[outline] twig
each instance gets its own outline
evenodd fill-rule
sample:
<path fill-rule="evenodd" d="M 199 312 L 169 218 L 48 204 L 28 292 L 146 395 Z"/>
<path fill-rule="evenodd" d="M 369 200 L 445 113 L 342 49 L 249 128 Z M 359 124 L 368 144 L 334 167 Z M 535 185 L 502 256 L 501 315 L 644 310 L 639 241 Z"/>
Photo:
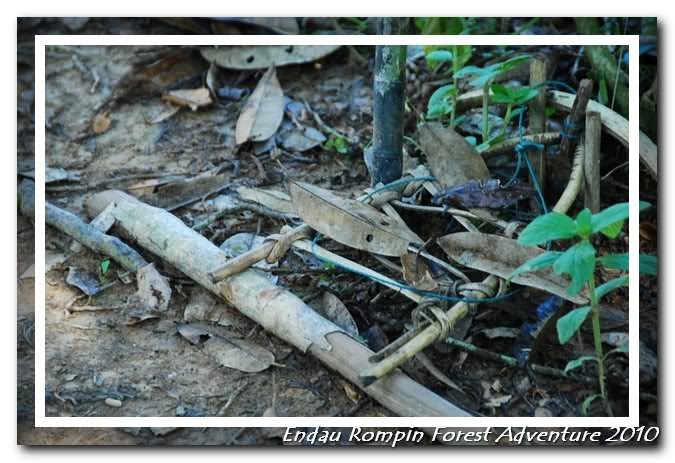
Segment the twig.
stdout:
<path fill-rule="evenodd" d="M 166 177 L 170 179 L 175 177 L 175 181 L 182 180 L 187 173 L 179 173 L 168 176 L 164 173 L 154 172 L 156 173 L 145 173 L 133 174 L 109 178 L 104 179 L 85 185 L 46 186 L 44 191 L 53 193 L 60 192 L 87 191 L 93 189 L 109 184 L 131 180 L 145 179 L 164 178 Z"/>
<path fill-rule="evenodd" d="M 579 131 L 579 127 L 584 120 L 586 108 L 590 99 L 593 87 L 593 81 L 589 79 L 583 79 L 580 83 L 578 91 L 576 95 L 569 115 L 565 122 L 565 126 L 562 140 L 560 146 L 560 155 L 565 159 L 569 159 L 576 144 L 576 139 Z"/>
<path fill-rule="evenodd" d="M 591 111 L 587 111 L 586 116 L 586 126 L 584 138 L 584 198 L 585 206 L 589 208 L 592 213 L 598 213 L 600 209 L 600 180 L 599 176 L 600 168 L 600 147 L 602 131 L 602 126 L 601 117 L 599 113 Z"/>
<path fill-rule="evenodd" d="M 628 166 L 629 165 L 629 161 L 627 161 L 613 168 L 603 176 L 600 180 L 603 181 L 607 180 L 612 174 L 621 169 Z"/>
<path fill-rule="evenodd" d="M 296 215 L 280 212 L 259 204 L 242 200 L 241 203 L 231 207 L 223 209 L 211 214 L 204 220 L 193 225 L 192 229 L 196 231 L 201 231 L 207 228 L 216 221 L 228 215 L 243 211 L 247 211 L 279 220 L 290 221 L 297 219 Z"/>
<path fill-rule="evenodd" d="M 564 214 L 569 210 L 576 199 L 582 187 L 584 178 L 584 174 L 583 170 L 584 166 L 584 147 L 580 144 L 577 148 L 572 171 L 570 177 L 570 179 L 563 193 L 554 207 L 552 211 Z"/>

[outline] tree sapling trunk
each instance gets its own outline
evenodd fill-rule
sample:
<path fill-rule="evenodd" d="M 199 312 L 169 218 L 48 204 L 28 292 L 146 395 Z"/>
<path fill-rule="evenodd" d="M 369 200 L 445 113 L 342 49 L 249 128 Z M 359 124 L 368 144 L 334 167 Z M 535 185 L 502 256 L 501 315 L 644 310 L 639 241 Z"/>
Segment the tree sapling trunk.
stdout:
<path fill-rule="evenodd" d="M 376 47 L 376 58 L 374 76 L 373 146 L 366 154 L 366 161 L 370 171 L 372 185 L 379 183 L 387 184 L 400 178 L 402 174 L 402 149 L 404 106 L 405 102 L 406 60 L 406 46 L 392 45 L 384 45 Z M 401 33 L 404 25 L 405 18 L 379 18 L 378 23 L 378 34 L 385 35 L 396 35 Z"/>

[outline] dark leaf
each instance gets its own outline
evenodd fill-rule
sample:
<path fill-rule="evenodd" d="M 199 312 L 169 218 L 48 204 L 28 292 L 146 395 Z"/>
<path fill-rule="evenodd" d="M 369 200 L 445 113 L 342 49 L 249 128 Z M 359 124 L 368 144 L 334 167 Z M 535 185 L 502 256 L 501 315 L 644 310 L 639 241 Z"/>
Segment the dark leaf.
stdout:
<path fill-rule="evenodd" d="M 454 207 L 467 208 L 477 207 L 486 208 L 503 208 L 511 206 L 520 200 L 530 197 L 533 192 L 531 187 L 523 182 L 517 181 L 509 185 L 502 186 L 498 179 L 490 179 L 485 181 L 471 180 L 462 185 L 455 187 L 443 190 L 432 199 L 435 204 L 446 204 Z"/>

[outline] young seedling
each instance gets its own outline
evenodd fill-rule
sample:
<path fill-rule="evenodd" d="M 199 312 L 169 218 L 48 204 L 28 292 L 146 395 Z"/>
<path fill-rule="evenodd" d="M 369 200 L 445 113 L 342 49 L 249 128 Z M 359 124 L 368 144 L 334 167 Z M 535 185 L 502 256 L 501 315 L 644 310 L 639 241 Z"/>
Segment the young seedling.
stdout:
<path fill-rule="evenodd" d="M 450 50 L 434 48 L 426 54 L 427 65 L 431 68 L 435 69 L 445 62 L 452 62 L 452 68 L 453 84 L 443 86 L 436 90 L 430 99 L 428 106 L 427 115 L 427 119 L 437 119 L 450 114 L 450 126 L 453 127 L 459 122 L 456 119 L 456 103 L 458 95 L 458 79 L 457 74 L 469 60 L 472 54 L 472 50 L 471 46 L 463 45 L 453 45 Z"/>
<path fill-rule="evenodd" d="M 572 277 L 568 292 L 574 296 L 587 287 L 591 306 L 578 307 L 558 320 L 557 327 L 559 342 L 564 345 L 575 335 L 587 318 L 591 315 L 595 349 L 595 357 L 584 356 L 570 361 L 566 368 L 566 372 L 578 367 L 588 360 L 597 362 L 600 393 L 587 398 L 582 407 L 585 414 L 593 400 L 600 398 L 607 399 L 599 306 L 599 300 L 613 290 L 628 284 L 628 273 L 598 286 L 594 275 L 596 266 L 628 272 L 628 254 L 608 254 L 597 257 L 595 248 L 591 242 L 593 235 L 600 233 L 612 239 L 618 237 L 629 214 L 629 203 L 621 203 L 612 206 L 596 214 L 592 214 L 588 208 L 584 209 L 573 219 L 567 215 L 554 212 L 539 216 L 524 229 L 518 240 L 522 245 L 535 246 L 556 240 L 573 240 L 577 242 L 565 251 L 548 251 L 527 262 L 515 270 L 510 277 L 526 272 L 552 267 L 556 274 L 566 274 Z M 657 256 L 640 255 L 640 272 L 655 275 L 657 266 Z M 650 206 L 647 202 L 640 202 L 640 211 Z"/>
<path fill-rule="evenodd" d="M 474 87 L 483 89 L 483 105 L 482 109 L 483 113 L 483 142 L 487 142 L 489 135 L 489 123 L 488 116 L 490 89 L 492 83 L 496 77 L 526 62 L 530 59 L 530 55 L 521 55 L 500 63 L 497 63 L 481 68 L 474 66 L 467 66 L 458 71 L 455 76 L 459 78 L 469 76 L 477 76 L 468 84 Z"/>
<path fill-rule="evenodd" d="M 505 135 L 506 129 L 512 118 L 519 116 L 525 109 L 524 105 L 531 100 L 538 96 L 538 91 L 530 87 L 509 88 L 500 84 L 492 84 L 491 89 L 493 94 L 492 101 L 498 104 L 506 104 L 507 106 L 504 118 L 505 123 L 500 135 Z"/>

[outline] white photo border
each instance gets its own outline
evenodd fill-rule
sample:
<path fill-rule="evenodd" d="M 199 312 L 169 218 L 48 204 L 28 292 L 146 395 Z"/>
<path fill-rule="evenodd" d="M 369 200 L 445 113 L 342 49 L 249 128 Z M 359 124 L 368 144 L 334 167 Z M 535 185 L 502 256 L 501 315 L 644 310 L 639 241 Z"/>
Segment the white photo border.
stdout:
<path fill-rule="evenodd" d="M 35 35 L 35 199 L 36 203 L 35 238 L 35 427 L 325 427 L 509 427 L 513 426 L 560 427 L 639 427 L 639 381 L 637 364 L 639 343 L 639 278 L 629 278 L 629 417 L 329 417 L 47 417 L 45 403 L 45 152 L 45 47 L 51 45 L 89 45 L 110 46 L 133 45 L 400 45 L 541 45 L 626 45 L 631 57 L 629 64 L 629 161 L 629 192 L 630 212 L 629 231 L 629 273 L 634 276 L 639 274 L 639 121 L 639 35 L 465 35 L 449 36 L 409 35 L 389 36 L 367 35 L 212 35 L 208 36 L 186 35 Z"/>

